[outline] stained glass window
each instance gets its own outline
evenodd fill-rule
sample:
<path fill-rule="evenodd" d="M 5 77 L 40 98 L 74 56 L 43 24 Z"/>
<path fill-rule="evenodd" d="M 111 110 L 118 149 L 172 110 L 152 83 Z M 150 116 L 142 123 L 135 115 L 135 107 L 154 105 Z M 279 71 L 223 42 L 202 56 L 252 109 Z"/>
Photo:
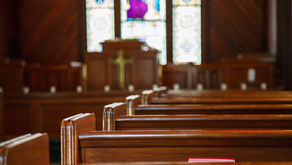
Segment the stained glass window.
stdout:
<path fill-rule="evenodd" d="M 159 58 L 161 64 L 166 64 L 166 0 L 121 0 L 121 38 L 126 39 L 131 39 L 135 38 L 146 42 L 150 46 L 159 50 L 160 51 Z"/>
<path fill-rule="evenodd" d="M 86 26 L 87 38 L 87 51 L 90 52 L 100 52 L 102 51 L 102 47 L 99 43 L 109 39 L 114 39 L 114 5 L 113 0 L 86 0 L 86 22 L 87 28 Z"/>
<path fill-rule="evenodd" d="M 175 64 L 181 64 L 191 62 L 197 64 L 201 64 L 201 0 L 173 0 L 173 60 Z"/>

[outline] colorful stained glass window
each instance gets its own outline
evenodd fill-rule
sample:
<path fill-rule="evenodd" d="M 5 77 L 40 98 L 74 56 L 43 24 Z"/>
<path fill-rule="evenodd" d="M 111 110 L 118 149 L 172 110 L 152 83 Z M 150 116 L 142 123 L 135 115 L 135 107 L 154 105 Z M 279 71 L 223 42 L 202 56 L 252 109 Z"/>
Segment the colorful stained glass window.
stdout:
<path fill-rule="evenodd" d="M 181 64 L 191 62 L 198 65 L 201 64 L 201 0 L 173 0 L 173 60 L 175 64 Z"/>
<path fill-rule="evenodd" d="M 166 64 L 166 0 L 121 0 L 121 38 L 126 39 L 131 39 L 135 38 L 146 42 L 150 46 L 159 50 L 160 51 L 159 55 L 159 59 L 161 64 Z"/>
<path fill-rule="evenodd" d="M 87 51 L 90 52 L 100 52 L 102 51 L 102 47 L 100 43 L 106 40 L 110 39 L 114 39 L 114 5 L 113 0 L 86 0 L 86 10 L 87 40 Z"/>

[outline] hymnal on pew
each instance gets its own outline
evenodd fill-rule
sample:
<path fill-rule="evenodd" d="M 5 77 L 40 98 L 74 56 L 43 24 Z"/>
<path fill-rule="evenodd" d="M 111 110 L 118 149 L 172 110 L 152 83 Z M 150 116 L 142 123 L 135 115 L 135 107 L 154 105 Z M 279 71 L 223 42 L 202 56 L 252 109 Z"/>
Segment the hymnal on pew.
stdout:
<path fill-rule="evenodd" d="M 190 157 L 192 158 L 188 158 L 188 162 L 191 163 L 235 163 L 235 159 L 233 158 L 208 158 L 194 157 Z"/>

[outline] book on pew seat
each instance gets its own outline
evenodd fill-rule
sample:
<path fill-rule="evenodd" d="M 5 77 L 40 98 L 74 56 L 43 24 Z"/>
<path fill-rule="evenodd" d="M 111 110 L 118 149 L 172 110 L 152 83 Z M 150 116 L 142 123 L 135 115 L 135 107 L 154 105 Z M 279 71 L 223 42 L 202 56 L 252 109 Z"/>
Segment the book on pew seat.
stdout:
<path fill-rule="evenodd" d="M 234 163 L 235 165 L 235 159 L 233 158 L 210 158 L 194 157 L 190 157 L 189 159 L 188 157 L 188 162 L 191 163 Z"/>

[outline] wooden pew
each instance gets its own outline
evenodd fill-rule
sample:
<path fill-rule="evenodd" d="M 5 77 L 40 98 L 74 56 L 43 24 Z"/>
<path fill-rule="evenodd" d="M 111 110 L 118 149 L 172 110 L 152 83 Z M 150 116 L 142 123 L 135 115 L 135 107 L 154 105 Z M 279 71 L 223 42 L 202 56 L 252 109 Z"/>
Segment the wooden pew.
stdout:
<path fill-rule="evenodd" d="M 126 103 L 127 115 L 143 115 L 158 114 L 163 115 L 186 114 L 292 114 L 292 104 L 269 104 L 271 103 L 263 104 L 176 104 L 150 104 L 146 105 L 147 101 L 142 102 L 143 98 L 147 100 L 149 98 L 144 98 L 139 95 L 133 95 L 126 98 Z M 153 96 L 146 95 L 151 99 Z M 145 96 L 145 91 L 144 94 Z"/>
<path fill-rule="evenodd" d="M 232 90 L 230 89 L 225 91 L 221 90 L 205 90 L 201 91 L 195 90 L 178 90 L 180 91 L 169 90 L 166 92 L 164 92 L 163 97 L 168 97 L 166 98 L 173 97 L 192 97 L 196 98 L 198 97 L 203 98 L 201 97 L 207 98 L 211 98 L 215 97 L 219 98 L 224 97 L 230 98 L 231 97 L 239 98 L 252 97 L 258 98 L 261 97 L 265 98 L 276 97 L 287 97 L 291 98 L 292 96 L 292 92 L 290 91 L 283 91 L 269 90 L 265 91 L 261 90 L 245 90 L 247 91 L 239 90 Z"/>
<path fill-rule="evenodd" d="M 133 111 L 132 114 L 141 115 L 145 115 L 156 114 L 164 115 L 185 114 L 227 114 L 282 114 L 292 114 L 292 104 L 188 104 L 190 105 L 182 104 L 178 105 L 172 104 L 158 104 L 156 105 L 138 105 L 131 109 Z"/>
<path fill-rule="evenodd" d="M 133 115 L 127 116 L 126 103 L 116 103 L 105 106 L 104 113 L 105 114 L 103 120 L 104 125 L 103 129 L 104 131 L 127 130 L 177 130 L 181 129 L 184 130 L 207 129 L 234 129 L 232 130 L 241 129 L 275 129 L 292 129 L 292 115 L 274 115 L 270 114 L 252 115 L 233 115 L 235 114 L 229 115 L 212 114 L 202 115 L 140 115 Z"/>
<path fill-rule="evenodd" d="M 38 134 L 28 134 L 0 143 L 0 164 L 7 165 L 49 165 L 49 148 L 48 135 L 46 134 L 36 133 Z"/>
<path fill-rule="evenodd" d="M 292 130 L 195 130 L 183 131 L 179 130 L 165 131 L 112 131 L 105 132 L 95 131 L 94 125 L 95 119 L 94 114 L 82 114 L 62 122 L 62 138 L 71 140 L 66 140 L 67 143 L 62 143 L 62 156 L 66 155 L 63 159 L 67 161 L 63 164 L 91 163 L 106 162 L 126 162 L 149 161 L 185 161 L 190 157 L 230 157 L 235 158 L 237 162 L 248 161 L 292 161 L 291 153 L 292 149 Z"/>
<path fill-rule="evenodd" d="M 118 101 L 124 101 L 125 97 L 134 94 L 142 92 L 140 91 L 129 92 L 127 91 L 112 91 L 107 93 L 102 91 L 95 92 L 85 92 L 81 93 L 69 92 L 63 92 L 51 94 L 52 93 L 32 93 L 25 95 L 8 95 L 8 94 L 4 96 L 4 129 L 5 139 L 7 139 L 24 134 L 27 132 L 35 133 L 40 132 L 48 132 L 50 139 L 59 139 L 60 135 L 60 123 L 62 119 L 75 114 L 87 112 L 95 113 L 97 120 L 96 126 L 98 130 L 102 130 L 102 115 L 104 106 L 113 102 Z M 17 121 L 17 125 L 15 124 Z"/>
<path fill-rule="evenodd" d="M 292 99 L 291 95 L 287 94 L 274 95 L 275 92 L 275 94 L 280 93 L 276 91 L 273 93 L 274 92 L 268 92 L 265 96 L 265 92 L 259 95 L 253 94 L 246 96 L 234 97 L 226 95 L 225 97 L 217 97 L 214 95 L 211 97 L 186 97 L 178 95 L 177 97 L 154 97 L 156 93 L 149 91 L 142 93 L 142 103 L 146 103 L 143 105 L 152 104 L 268 104 L 266 103 L 275 104 L 290 104 L 292 103 Z"/>

